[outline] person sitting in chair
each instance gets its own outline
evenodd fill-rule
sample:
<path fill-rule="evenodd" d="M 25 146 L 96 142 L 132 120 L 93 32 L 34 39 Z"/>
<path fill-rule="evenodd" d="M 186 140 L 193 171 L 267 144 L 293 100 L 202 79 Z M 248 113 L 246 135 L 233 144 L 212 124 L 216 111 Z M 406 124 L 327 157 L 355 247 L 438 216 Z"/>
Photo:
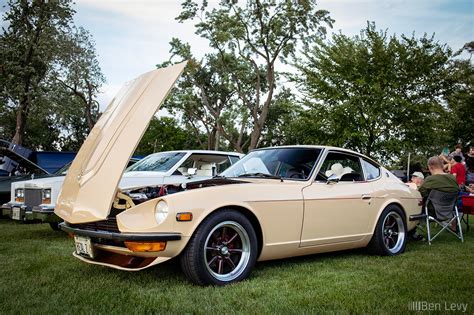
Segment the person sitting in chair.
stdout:
<path fill-rule="evenodd" d="M 444 173 L 443 168 L 443 164 L 441 160 L 438 156 L 433 156 L 428 161 L 428 167 L 431 175 L 427 177 L 423 184 L 419 187 L 419 191 L 425 201 L 432 189 L 442 192 L 450 193 L 455 192 L 459 192 L 459 187 L 455 177 L 451 174 Z M 453 222 L 452 230 L 455 230 L 455 222 Z"/>
<path fill-rule="evenodd" d="M 411 177 L 411 181 L 405 184 L 413 189 L 418 190 L 421 185 L 423 184 L 424 180 L 424 176 L 422 172 L 414 172 Z"/>
<path fill-rule="evenodd" d="M 466 179 L 466 169 L 462 162 L 461 156 L 457 155 L 455 156 L 454 156 L 452 161 L 450 173 L 455 177 L 460 189 L 463 189 Z"/>
<path fill-rule="evenodd" d="M 455 177 L 451 174 L 446 174 L 443 170 L 443 166 L 442 162 L 438 156 L 433 156 L 428 161 L 428 167 L 431 175 L 426 178 L 423 184 L 419 187 L 419 191 L 424 199 L 429 195 L 431 190 L 437 190 L 443 192 L 459 192 L 459 187 Z"/>

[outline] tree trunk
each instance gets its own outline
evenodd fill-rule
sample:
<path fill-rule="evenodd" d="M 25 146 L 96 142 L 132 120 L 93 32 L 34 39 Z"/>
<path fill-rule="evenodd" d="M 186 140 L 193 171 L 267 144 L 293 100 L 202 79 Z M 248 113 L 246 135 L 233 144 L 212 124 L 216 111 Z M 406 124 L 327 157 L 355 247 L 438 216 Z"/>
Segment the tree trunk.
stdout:
<path fill-rule="evenodd" d="M 21 145 L 23 144 L 25 128 L 26 127 L 27 115 L 27 110 L 28 102 L 26 98 L 27 97 L 22 101 L 17 113 L 16 118 L 16 125 L 15 134 L 12 140 L 13 145 L 14 144 Z"/>
<path fill-rule="evenodd" d="M 275 86 L 275 76 L 273 63 L 267 66 L 267 78 L 269 86 L 268 94 L 258 119 L 255 115 L 254 120 L 254 124 L 251 136 L 249 147 L 249 151 L 255 149 L 258 145 L 261 135 L 264 126 L 268 115 L 269 107 L 271 103 Z"/>
<path fill-rule="evenodd" d="M 87 96 L 87 100 L 85 100 L 86 114 L 86 118 L 88 126 L 90 132 L 94 126 L 96 121 L 94 120 L 92 112 L 92 108 L 94 100 L 93 101 L 94 91 L 94 87 L 86 78 L 85 81 L 87 85 L 87 91 L 88 95 Z"/>
<path fill-rule="evenodd" d="M 218 151 L 219 150 L 220 134 L 219 130 L 217 128 L 216 130 L 215 139 L 215 143 L 214 150 Z"/>
<path fill-rule="evenodd" d="M 23 86 L 23 91 L 24 95 L 20 98 L 19 107 L 16 118 L 16 123 L 15 134 L 12 140 L 12 144 L 22 145 L 23 143 L 29 108 L 31 101 L 30 91 L 33 72 L 27 71 L 26 75 L 23 78 L 24 85 Z M 40 8 L 41 8 L 38 19 L 35 26 L 34 37 L 25 55 L 25 59 L 23 60 L 21 65 L 24 71 L 29 67 L 33 67 L 31 64 L 33 57 L 39 44 L 40 38 L 43 32 L 44 15 L 43 7 L 45 3 L 44 1 L 40 2 Z M 27 19 L 29 9 L 28 2 L 21 2 L 22 15 Z M 40 81 L 38 78 L 37 83 Z"/>
<path fill-rule="evenodd" d="M 91 106 L 90 104 L 86 104 L 85 109 L 86 120 L 88 125 L 89 132 L 91 131 L 95 124 L 94 120 L 92 116 L 91 110 Z"/>
<path fill-rule="evenodd" d="M 215 137 L 217 131 L 214 127 L 208 134 L 207 149 L 208 150 L 213 150 L 215 146 Z"/>

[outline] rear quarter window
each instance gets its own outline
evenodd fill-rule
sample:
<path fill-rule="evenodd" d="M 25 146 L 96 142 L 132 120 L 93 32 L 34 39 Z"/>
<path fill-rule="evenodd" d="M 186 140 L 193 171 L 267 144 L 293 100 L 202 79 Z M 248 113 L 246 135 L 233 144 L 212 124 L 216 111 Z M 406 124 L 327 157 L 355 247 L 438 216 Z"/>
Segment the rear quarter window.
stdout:
<path fill-rule="evenodd" d="M 363 160 L 363 165 L 365 172 L 366 176 L 366 180 L 371 180 L 379 178 L 381 173 L 380 167 L 366 160 Z"/>

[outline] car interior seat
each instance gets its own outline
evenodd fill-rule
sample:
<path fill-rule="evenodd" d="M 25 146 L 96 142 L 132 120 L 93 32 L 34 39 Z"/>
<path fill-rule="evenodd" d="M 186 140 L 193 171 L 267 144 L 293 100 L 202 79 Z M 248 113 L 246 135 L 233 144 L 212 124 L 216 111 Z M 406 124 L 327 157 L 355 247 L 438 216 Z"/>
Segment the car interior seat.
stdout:
<path fill-rule="evenodd" d="M 196 175 L 199 176 L 207 176 L 212 177 L 213 175 L 213 169 L 212 164 L 204 164 L 196 171 Z"/>
<path fill-rule="evenodd" d="M 330 169 L 325 172 L 326 177 L 331 177 L 329 176 L 335 175 L 339 177 L 339 179 L 342 175 L 344 171 L 344 167 L 340 163 L 336 163 L 332 165 Z"/>

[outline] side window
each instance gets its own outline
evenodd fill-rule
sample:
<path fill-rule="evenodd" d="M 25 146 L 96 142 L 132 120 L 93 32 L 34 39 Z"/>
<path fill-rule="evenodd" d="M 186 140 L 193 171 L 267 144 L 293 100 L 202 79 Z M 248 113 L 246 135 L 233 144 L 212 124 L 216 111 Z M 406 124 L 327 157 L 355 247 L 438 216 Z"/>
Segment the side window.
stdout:
<path fill-rule="evenodd" d="M 239 162 L 239 157 L 237 156 L 229 156 L 231 163 L 231 164 L 235 164 L 238 160 Z"/>
<path fill-rule="evenodd" d="M 366 175 L 366 180 L 370 180 L 378 178 L 380 176 L 381 172 L 379 167 L 368 161 L 364 160 L 363 159 L 363 164 Z"/>
<path fill-rule="evenodd" d="M 189 175 L 187 171 L 188 171 L 189 168 L 191 168 L 195 167 L 195 163 L 193 159 L 191 157 L 193 156 L 191 156 L 181 164 L 174 173 L 173 175 L 182 175 L 187 176 Z"/>
<path fill-rule="evenodd" d="M 229 156 L 227 159 L 219 163 L 217 163 L 217 170 L 216 168 L 217 174 L 219 174 L 225 170 L 232 165 L 231 161 Z"/>
<path fill-rule="evenodd" d="M 330 176 L 334 175 L 338 177 L 340 181 L 346 181 L 350 182 L 357 181 L 364 181 L 363 171 L 361 166 L 359 157 L 343 153 L 337 152 L 330 152 L 326 157 L 316 178 L 317 181 L 326 181 Z"/>

